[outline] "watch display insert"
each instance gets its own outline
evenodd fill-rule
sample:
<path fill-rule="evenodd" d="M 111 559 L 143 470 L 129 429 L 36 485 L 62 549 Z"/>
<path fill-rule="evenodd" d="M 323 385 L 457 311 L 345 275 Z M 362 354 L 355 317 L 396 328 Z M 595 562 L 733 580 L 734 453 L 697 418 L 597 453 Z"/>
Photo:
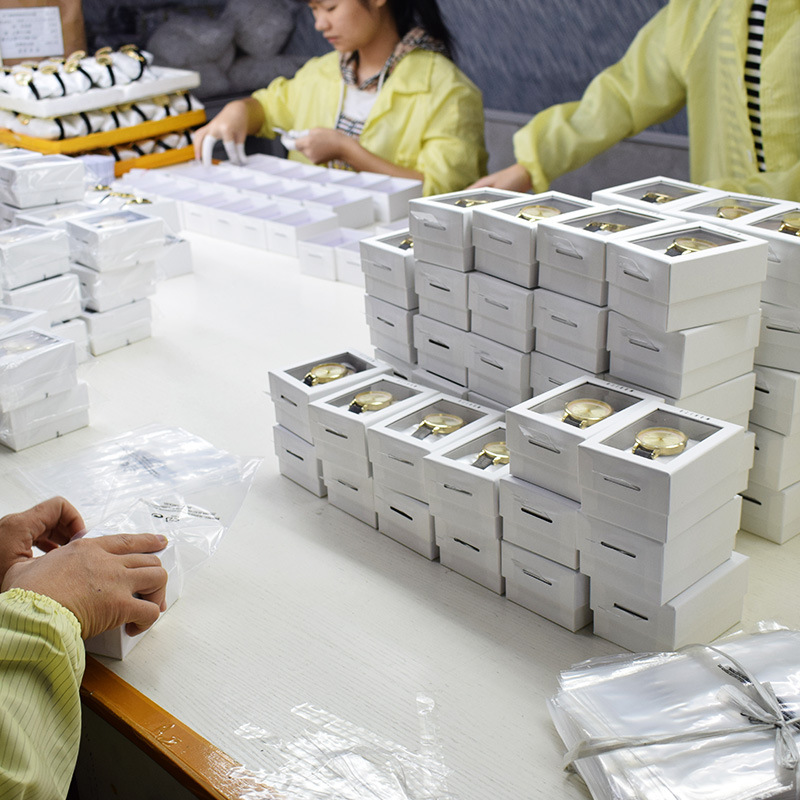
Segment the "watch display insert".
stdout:
<path fill-rule="evenodd" d="M 658 205 L 699 194 L 699 190 L 665 181 L 658 181 L 617 192 L 620 196 L 652 203 Z"/>
<path fill-rule="evenodd" d="M 405 433 L 414 438 L 419 438 L 420 441 L 441 441 L 443 435 L 434 435 L 435 431 L 431 428 L 431 434 L 423 438 L 413 436 L 423 424 L 424 419 L 433 415 L 447 415 L 447 417 L 457 417 L 463 422 L 452 431 L 461 430 L 471 423 L 485 416 L 484 412 L 478 408 L 459 404 L 446 399 L 442 399 L 416 410 L 411 414 L 394 421 L 387 426 L 388 429 Z"/>
<path fill-rule="evenodd" d="M 594 422 L 599 422 L 641 401 L 641 397 L 623 392 L 608 386 L 587 382 L 567 390 L 562 393 L 526 407 L 530 411 L 546 416 L 563 423 L 565 428 L 587 429 L 592 426 L 570 425 L 563 420 L 567 414 L 567 407 L 580 402 L 585 403 L 592 401 L 598 404 L 598 411 L 604 406 L 612 410 Z"/>
<path fill-rule="evenodd" d="M 611 208 L 607 211 L 599 211 L 592 214 L 563 221 L 565 225 L 600 234 L 608 234 L 630 229 L 660 221 L 660 217 L 652 216 L 626 209 Z"/>
<path fill-rule="evenodd" d="M 343 377 L 372 368 L 373 365 L 349 353 L 339 353 L 331 356 L 310 362 L 302 366 L 291 369 L 287 373 L 301 383 L 305 383 L 306 376 L 310 374 L 311 370 L 324 364 L 340 364 L 346 368 L 347 372 Z"/>
<path fill-rule="evenodd" d="M 696 226 L 690 226 L 679 230 L 672 229 L 667 233 L 655 234 L 649 237 L 636 239 L 635 244 L 647 249 L 675 256 L 676 252 L 668 253 L 670 249 L 675 247 L 675 243 L 685 240 L 693 240 L 707 243 L 711 246 L 706 249 L 737 243 L 743 241 L 734 235 L 726 235 L 713 229 Z M 695 249 L 688 248 L 679 254 L 684 256 L 704 251 L 699 247 Z"/>

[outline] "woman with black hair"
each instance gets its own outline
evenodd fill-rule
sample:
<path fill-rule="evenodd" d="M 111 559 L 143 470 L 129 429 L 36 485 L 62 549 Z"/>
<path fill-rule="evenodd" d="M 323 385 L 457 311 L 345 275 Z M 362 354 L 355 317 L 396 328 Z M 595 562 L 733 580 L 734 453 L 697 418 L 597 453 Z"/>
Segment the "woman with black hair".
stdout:
<path fill-rule="evenodd" d="M 195 133 L 196 157 L 209 156 L 214 141 L 223 140 L 230 159 L 241 160 L 246 135 L 273 137 L 280 129 L 301 131 L 288 157 L 310 162 L 422 180 L 424 194 L 435 194 L 462 189 L 485 173 L 484 118 L 480 92 L 451 60 L 451 40 L 435 0 L 308 0 L 317 28 L 335 51 L 307 62 L 292 79 L 277 78 L 266 88 L 255 91 L 251 97 L 231 102 L 208 124 Z"/>

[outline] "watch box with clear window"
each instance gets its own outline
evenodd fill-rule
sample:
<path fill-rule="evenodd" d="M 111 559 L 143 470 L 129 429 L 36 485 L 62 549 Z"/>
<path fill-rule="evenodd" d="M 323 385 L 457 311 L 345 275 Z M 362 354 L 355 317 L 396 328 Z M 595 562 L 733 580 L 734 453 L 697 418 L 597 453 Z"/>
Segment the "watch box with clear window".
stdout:
<path fill-rule="evenodd" d="M 468 306 L 472 313 L 472 324 L 471 328 L 474 333 L 525 353 L 531 352 L 534 348 L 535 337 L 534 322 L 534 290 L 524 288 L 492 276 L 473 271 L 469 276 Z"/>
<path fill-rule="evenodd" d="M 5 291 L 2 296 L 5 304 L 17 307 L 41 309 L 46 310 L 51 325 L 79 316 L 81 312 L 81 304 L 80 285 L 78 277 L 70 272 L 52 278 Z"/>
<path fill-rule="evenodd" d="M 437 320 L 418 314 L 413 321 L 415 343 L 419 367 L 465 387 L 467 386 L 467 372 L 466 361 L 468 336 L 467 332 Z"/>
<path fill-rule="evenodd" d="M 754 356 L 754 363 L 762 366 L 798 372 L 800 361 L 800 309 L 787 308 L 762 301 L 761 308 L 760 334 Z"/>
<path fill-rule="evenodd" d="M 592 193 L 592 201 L 611 205 L 622 204 L 641 210 L 658 210 L 668 214 L 678 213 L 674 209 L 683 202 L 700 202 L 722 196 L 722 191 L 698 184 L 663 176 L 654 176 L 649 178 L 597 190 Z"/>
<path fill-rule="evenodd" d="M 435 539 L 434 520 L 426 503 L 404 494 L 382 484 L 376 477 L 374 481 L 375 505 L 378 521 L 378 531 L 431 560 L 439 558 L 439 549 Z"/>
<path fill-rule="evenodd" d="M 758 484 L 751 480 L 746 489 L 742 491 L 742 512 L 741 525 L 742 529 L 779 544 L 785 543 L 800 533 L 800 482 L 779 491 L 771 490 Z"/>
<path fill-rule="evenodd" d="M 489 398 L 506 408 L 517 404 L 531 397 L 532 391 L 530 384 L 530 353 L 525 353 L 470 332 L 467 341 L 467 369 L 469 389 Z"/>
<path fill-rule="evenodd" d="M 322 473 L 327 492 L 327 498 L 329 503 L 373 528 L 377 528 L 377 514 L 375 506 L 373 479 L 370 475 L 366 475 L 361 471 L 349 469 L 348 465 L 338 462 L 326 461 L 323 457 L 322 462 Z"/>
<path fill-rule="evenodd" d="M 301 273 L 328 280 L 338 280 L 337 263 L 337 248 L 350 243 L 357 243 L 366 235 L 363 231 L 342 227 L 328 231 L 298 242 L 298 260 Z"/>
<path fill-rule="evenodd" d="M 323 478 L 322 463 L 316 455 L 315 446 L 278 423 L 273 428 L 273 442 L 275 454 L 278 458 L 280 473 L 312 493 L 318 497 L 326 497 L 327 491 Z"/>
<path fill-rule="evenodd" d="M 367 294 L 365 298 L 366 319 L 370 335 L 370 341 L 373 346 L 407 363 L 416 363 L 418 356 L 414 341 L 414 320 L 418 313 L 417 309 L 409 310 Z"/>
<path fill-rule="evenodd" d="M 411 377 L 413 381 L 429 387 L 449 396 L 469 400 L 469 389 L 445 378 L 421 368 L 416 367 L 412 370 Z"/>
<path fill-rule="evenodd" d="M 415 270 L 415 287 L 419 300 L 419 313 L 430 318 L 468 332 L 471 327 L 471 316 L 468 304 L 468 281 L 470 274 L 417 260 Z"/>
<path fill-rule="evenodd" d="M 84 195 L 84 164 L 78 159 L 62 155 L 55 154 L 32 158 L 6 159 L 0 160 L 0 201 L 21 208 L 29 208 L 54 203 L 62 203 L 80 200 Z"/>
<path fill-rule="evenodd" d="M 497 536 L 493 536 L 493 530 L 480 528 L 474 524 L 467 529 L 445 517 L 435 517 L 435 536 L 439 551 L 439 559 L 441 564 L 500 595 L 505 593 L 505 581 L 502 574 L 501 559 L 500 518 L 496 519 Z"/>
<path fill-rule="evenodd" d="M 749 419 L 756 424 L 787 436 L 800 433 L 800 373 L 760 366 L 755 366 L 756 377 L 753 408 Z"/>
<path fill-rule="evenodd" d="M 800 481 L 800 432 L 788 437 L 752 423 L 749 430 L 756 435 L 753 465 L 749 476 L 750 480 L 773 491 L 779 491 Z"/>
<path fill-rule="evenodd" d="M 417 308 L 419 304 L 414 284 L 415 280 L 414 266 L 415 262 L 413 245 L 408 229 L 387 234 L 366 238 L 360 241 L 361 262 L 367 293 L 394 305 L 409 309 Z"/>
<path fill-rule="evenodd" d="M 156 277 L 155 262 L 138 262 L 125 268 L 108 272 L 101 272 L 77 263 L 71 263 L 70 271 L 78 276 L 80 282 L 82 303 L 85 308 L 93 311 L 104 312 L 145 298 L 155 293 L 156 287 Z"/>
<path fill-rule="evenodd" d="M 0 232 L 0 289 L 11 289 L 59 275 L 67 271 L 69 267 L 69 245 L 65 231 L 55 229 L 51 230 L 38 226 L 24 225 Z"/>
<path fill-rule="evenodd" d="M 0 304 L 0 337 L 29 328 L 47 328 L 49 324 L 49 319 L 46 311 L 39 309 L 24 308 Z"/>
<path fill-rule="evenodd" d="M 567 382 L 583 376 L 604 378 L 606 373 L 589 371 L 536 350 L 531 355 L 531 375 L 530 380 L 533 396 L 537 396 L 560 386 Z M 620 382 L 613 378 L 608 379 L 615 383 Z"/>

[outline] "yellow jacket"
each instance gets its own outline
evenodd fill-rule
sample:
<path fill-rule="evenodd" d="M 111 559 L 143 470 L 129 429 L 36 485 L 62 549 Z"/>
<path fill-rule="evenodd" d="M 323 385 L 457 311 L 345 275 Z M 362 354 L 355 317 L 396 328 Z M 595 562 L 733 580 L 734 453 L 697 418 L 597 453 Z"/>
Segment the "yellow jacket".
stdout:
<path fill-rule="evenodd" d="M 464 188 L 485 173 L 487 157 L 484 145 L 484 121 L 481 93 L 448 58 L 431 51 L 414 50 L 401 59 L 383 86 L 367 119 L 359 141 L 365 149 L 395 164 L 421 172 L 424 176 L 424 194 L 438 194 Z M 275 135 L 272 126 L 300 130 L 316 127 L 334 127 L 342 84 L 338 53 L 334 51 L 306 63 L 292 79 L 276 78 L 267 88 L 256 91 L 253 96 L 263 106 L 266 122 L 257 135 L 271 138 Z M 308 162 L 299 152 L 291 151 L 289 157 Z"/>
<path fill-rule="evenodd" d="M 79 689 L 85 666 L 85 656 L 79 622 L 69 610 L 47 597 L 17 589 L 0 594 L 0 797 L 9 799 L 52 800 L 66 796 L 78 754 L 81 720 Z"/>
<path fill-rule="evenodd" d="M 579 166 L 615 143 L 671 116 L 686 104 L 688 112 L 691 180 L 723 189 L 800 201 L 800 83 L 795 79 L 800 48 L 800 4 L 795 0 L 768 0 L 761 72 L 761 111 L 766 173 L 757 169 L 743 77 L 747 43 L 747 21 L 751 0 L 672 0 L 641 29 L 623 58 L 594 78 L 580 101 L 553 106 L 536 115 L 514 138 L 516 159 L 529 170 L 536 191 L 544 190 L 554 178 Z"/>

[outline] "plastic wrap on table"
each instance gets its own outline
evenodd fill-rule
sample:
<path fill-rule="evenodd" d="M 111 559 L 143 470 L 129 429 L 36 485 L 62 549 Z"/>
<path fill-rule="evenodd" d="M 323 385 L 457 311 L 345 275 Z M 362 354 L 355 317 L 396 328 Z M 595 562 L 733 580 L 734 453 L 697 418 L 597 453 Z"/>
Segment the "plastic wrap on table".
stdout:
<path fill-rule="evenodd" d="M 63 230 L 48 229 L 37 226 L 23 225 L 0 232 L 0 288 L 11 289 L 61 274 L 67 269 L 69 256 L 69 246 L 66 234 Z"/>

